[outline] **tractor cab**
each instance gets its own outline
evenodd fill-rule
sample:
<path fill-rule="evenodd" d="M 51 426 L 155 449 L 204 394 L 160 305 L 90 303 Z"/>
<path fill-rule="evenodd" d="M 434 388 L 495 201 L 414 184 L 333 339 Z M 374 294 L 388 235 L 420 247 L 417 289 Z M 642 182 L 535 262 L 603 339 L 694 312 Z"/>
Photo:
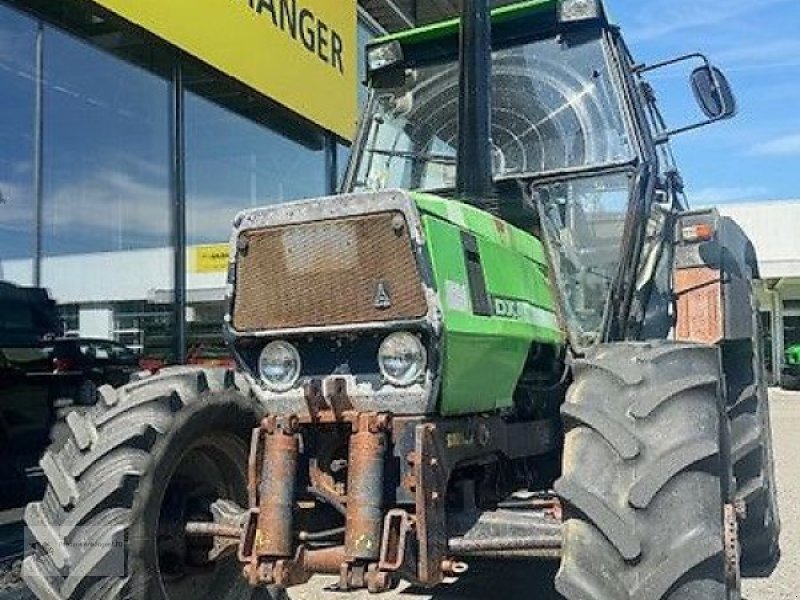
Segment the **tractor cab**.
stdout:
<path fill-rule="evenodd" d="M 418 190 L 470 202 L 541 238 L 547 244 L 564 300 L 563 312 L 575 346 L 583 347 L 597 341 L 623 337 L 643 316 L 629 314 L 637 305 L 643 311 L 648 299 L 631 293 L 650 289 L 666 239 L 667 215 L 685 205 L 679 178 L 666 143 L 672 132 L 667 131 L 642 73 L 655 67 L 637 66 L 599 0 L 534 0 L 497 8 L 492 13 L 488 90 L 465 88 L 464 94 L 488 98 L 489 143 L 485 150 L 492 174 L 489 192 L 471 200 L 458 192 L 459 124 L 464 67 L 458 20 L 377 39 L 368 48 L 366 56 L 371 94 L 355 145 L 345 187 L 350 193 L 396 188 Z M 700 61 L 691 79 L 709 122 L 732 116 L 736 107 L 724 76 L 699 54 L 677 59 Z M 472 158 L 463 170 L 480 170 Z"/>

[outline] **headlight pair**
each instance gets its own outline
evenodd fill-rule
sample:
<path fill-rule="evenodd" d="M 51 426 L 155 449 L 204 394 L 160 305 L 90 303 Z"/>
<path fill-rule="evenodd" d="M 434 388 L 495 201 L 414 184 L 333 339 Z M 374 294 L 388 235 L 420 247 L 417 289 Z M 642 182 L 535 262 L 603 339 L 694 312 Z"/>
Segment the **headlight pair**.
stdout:
<path fill-rule="evenodd" d="M 427 354 L 424 346 L 417 336 L 407 332 L 398 332 L 390 335 L 382 342 L 378 352 L 378 366 L 385 380 L 398 387 L 409 387 L 424 374 L 427 364 Z M 285 341 L 276 341 L 268 344 L 261 352 L 258 366 L 261 379 L 267 388 L 274 392 L 285 392 L 294 387 L 300 376 L 302 366 L 300 354 L 295 346 Z"/>

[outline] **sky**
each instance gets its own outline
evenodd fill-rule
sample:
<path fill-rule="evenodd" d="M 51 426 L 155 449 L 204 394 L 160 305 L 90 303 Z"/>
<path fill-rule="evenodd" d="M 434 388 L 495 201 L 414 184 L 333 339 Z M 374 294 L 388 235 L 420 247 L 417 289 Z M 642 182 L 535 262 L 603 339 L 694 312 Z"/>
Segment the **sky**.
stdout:
<path fill-rule="evenodd" d="M 686 183 L 690 202 L 694 206 L 752 201 L 800 199 L 800 2 L 796 0 L 605 0 L 613 19 L 622 26 L 623 34 L 636 60 L 649 64 L 694 51 L 702 51 L 728 75 L 738 99 L 739 115 L 732 120 L 678 136 L 673 141 L 678 164 Z M 687 109 L 694 101 L 687 79 L 694 65 L 682 65 L 649 75 L 671 126 L 687 123 Z"/>

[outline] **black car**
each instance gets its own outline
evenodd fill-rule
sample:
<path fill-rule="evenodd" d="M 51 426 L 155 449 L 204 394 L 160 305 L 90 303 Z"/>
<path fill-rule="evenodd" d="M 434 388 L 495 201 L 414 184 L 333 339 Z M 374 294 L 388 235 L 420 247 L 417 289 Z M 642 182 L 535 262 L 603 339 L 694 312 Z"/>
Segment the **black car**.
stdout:
<path fill-rule="evenodd" d="M 140 356 L 129 348 L 119 343 L 101 339 L 75 338 L 60 338 L 43 343 L 43 348 L 47 365 L 56 379 L 55 388 L 60 399 L 70 399 L 80 405 L 89 405 L 95 402 L 97 388 L 106 384 L 119 388 L 129 382 L 132 375 L 140 370 Z"/>
<path fill-rule="evenodd" d="M 140 370 L 138 355 L 127 347 L 109 340 L 64 337 L 56 305 L 45 290 L 17 286 L 0 281 L 0 510 L 17 506 L 39 493 L 38 462 L 45 448 L 52 442 L 58 442 L 66 426 L 64 419 L 69 412 L 84 410 L 95 403 L 97 387 L 106 384 L 118 387 L 128 382 L 132 374 Z"/>
<path fill-rule="evenodd" d="M 56 419 L 54 376 L 46 371 L 48 357 L 43 344 L 62 334 L 56 306 L 45 291 L 37 288 L 23 288 L 0 281 L 0 510 L 12 507 L 35 493 L 37 479 L 28 475 L 35 471 L 41 452 L 49 442 L 51 429 Z"/>

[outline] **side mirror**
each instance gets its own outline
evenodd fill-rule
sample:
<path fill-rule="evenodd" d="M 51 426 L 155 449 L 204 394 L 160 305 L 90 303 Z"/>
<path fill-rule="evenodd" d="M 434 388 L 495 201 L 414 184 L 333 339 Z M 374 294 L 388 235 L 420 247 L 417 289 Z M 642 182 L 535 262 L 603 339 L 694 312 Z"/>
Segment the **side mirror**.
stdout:
<path fill-rule="evenodd" d="M 693 92 L 705 120 L 671 129 L 667 128 L 655 103 L 655 91 L 649 83 L 643 82 L 644 87 L 649 91 L 647 101 L 651 103 L 651 108 L 658 116 L 660 130 L 655 132 L 657 144 L 667 142 L 672 136 L 703 127 L 716 122 L 734 117 L 737 112 L 737 103 L 729 81 L 720 69 L 712 65 L 705 55 L 698 53 L 693 53 L 651 65 L 639 65 L 633 70 L 640 78 L 643 74 L 686 62 L 702 62 L 691 72 L 690 81 Z"/>
<path fill-rule="evenodd" d="M 691 85 L 700 108 L 707 117 L 712 120 L 719 120 L 731 118 L 737 114 L 737 104 L 730 85 L 725 75 L 716 67 L 705 65 L 694 70 L 691 75 Z"/>

